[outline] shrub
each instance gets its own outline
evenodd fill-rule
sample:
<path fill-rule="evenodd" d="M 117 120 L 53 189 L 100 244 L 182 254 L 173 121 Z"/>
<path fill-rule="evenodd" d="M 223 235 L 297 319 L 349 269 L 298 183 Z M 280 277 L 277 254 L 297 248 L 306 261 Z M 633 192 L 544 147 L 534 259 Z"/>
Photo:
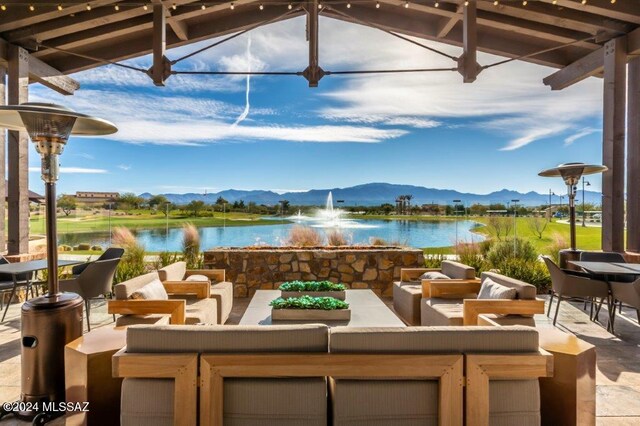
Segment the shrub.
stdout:
<path fill-rule="evenodd" d="M 447 260 L 444 254 L 431 254 L 429 255 L 425 255 L 424 257 L 425 263 L 424 267 L 427 268 L 439 269 L 441 266 L 443 260 Z"/>
<path fill-rule="evenodd" d="M 94 251 L 103 251 L 103 250 L 102 246 L 98 245 L 93 245 L 92 247 L 91 245 L 91 250 Z"/>
<path fill-rule="evenodd" d="M 291 281 L 280 284 L 279 290 L 284 291 L 342 291 L 346 290 L 346 286 L 344 284 L 334 283 L 330 281 Z"/>
<path fill-rule="evenodd" d="M 512 278 L 520 280 L 533 285 L 537 288 L 539 294 L 547 291 L 551 283 L 551 278 L 545 264 L 537 260 L 529 260 L 510 258 L 503 261 L 498 269 L 500 273 Z"/>
<path fill-rule="evenodd" d="M 112 242 L 117 246 L 124 248 L 125 250 L 115 274 L 114 283 L 119 283 L 143 274 L 146 272 L 145 258 L 145 249 L 127 227 L 116 227 L 113 232 Z"/>
<path fill-rule="evenodd" d="M 327 233 L 327 244 L 330 246 L 344 246 L 349 244 L 349 243 L 344 235 L 341 231 L 337 230 L 334 229 Z"/>
<path fill-rule="evenodd" d="M 489 252 L 494 244 L 494 240 L 488 238 L 478 243 L 479 249 L 482 255 L 486 257 Z"/>
<path fill-rule="evenodd" d="M 546 255 L 549 255 L 557 264 L 559 261 L 559 253 L 561 250 L 569 248 L 569 243 L 563 235 L 559 233 L 554 233 L 551 235 L 552 243 L 547 246 Z"/>
<path fill-rule="evenodd" d="M 321 246 L 323 242 L 320 234 L 314 229 L 309 227 L 299 226 L 295 226 L 291 228 L 291 229 L 285 243 L 287 245 L 298 247 L 314 247 Z"/>
<path fill-rule="evenodd" d="M 300 297 L 284 299 L 282 298 L 278 298 L 269 303 L 275 309 L 309 309 L 330 310 L 349 309 L 349 304 L 341 300 L 330 297 L 313 297 L 305 295 Z"/>
<path fill-rule="evenodd" d="M 77 250 L 83 251 L 87 251 L 91 249 L 91 245 L 87 243 L 82 243 L 77 245 Z"/>
<path fill-rule="evenodd" d="M 73 249 L 71 246 L 67 245 L 60 245 L 59 247 L 59 251 L 65 252 L 72 251 Z"/>
<path fill-rule="evenodd" d="M 183 226 L 183 238 L 182 243 L 183 259 L 187 264 L 187 269 L 201 269 L 203 262 L 200 251 L 200 237 L 197 228 L 192 224 L 188 223 Z"/>
<path fill-rule="evenodd" d="M 177 262 L 181 260 L 181 255 L 177 252 L 172 252 L 164 251 L 159 253 L 154 262 L 154 269 L 159 269 L 171 264 Z"/>
<path fill-rule="evenodd" d="M 486 266 L 486 262 L 484 257 L 481 252 L 480 244 L 472 243 L 461 243 L 456 246 L 458 257 L 459 262 L 472 267 L 475 269 L 477 274 L 479 274 L 484 270 Z"/>
<path fill-rule="evenodd" d="M 527 261 L 537 261 L 538 255 L 533 245 L 529 241 L 518 239 L 515 242 L 515 252 L 514 249 L 514 241 L 513 240 L 499 241 L 494 244 L 489 251 L 486 258 L 490 266 L 499 268 L 502 263 L 506 260 L 515 258 Z"/>
<path fill-rule="evenodd" d="M 387 246 L 389 245 L 385 239 L 378 237 L 370 237 L 370 245 L 375 246 Z"/>

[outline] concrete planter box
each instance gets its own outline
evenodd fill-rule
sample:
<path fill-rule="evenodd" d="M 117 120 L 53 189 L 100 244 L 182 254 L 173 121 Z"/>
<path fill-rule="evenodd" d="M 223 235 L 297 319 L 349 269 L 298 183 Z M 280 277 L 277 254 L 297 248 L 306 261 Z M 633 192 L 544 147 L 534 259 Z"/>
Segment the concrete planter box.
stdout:
<path fill-rule="evenodd" d="M 295 298 L 304 296 L 317 297 L 330 297 L 341 300 L 345 300 L 346 293 L 343 289 L 343 291 L 281 291 L 281 297 L 285 299 L 291 298 Z"/>
<path fill-rule="evenodd" d="M 334 321 L 349 321 L 351 318 L 351 309 L 324 310 L 320 309 L 271 309 L 271 315 L 272 321 Z"/>

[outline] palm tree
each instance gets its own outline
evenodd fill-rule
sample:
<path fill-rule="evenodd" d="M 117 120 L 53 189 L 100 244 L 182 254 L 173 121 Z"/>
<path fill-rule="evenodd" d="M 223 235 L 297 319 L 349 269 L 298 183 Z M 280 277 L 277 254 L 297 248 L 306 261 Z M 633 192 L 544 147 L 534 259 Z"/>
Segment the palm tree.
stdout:
<path fill-rule="evenodd" d="M 404 196 L 406 201 L 406 210 L 405 214 L 411 214 L 411 201 L 413 197 L 414 196 L 410 194 Z"/>

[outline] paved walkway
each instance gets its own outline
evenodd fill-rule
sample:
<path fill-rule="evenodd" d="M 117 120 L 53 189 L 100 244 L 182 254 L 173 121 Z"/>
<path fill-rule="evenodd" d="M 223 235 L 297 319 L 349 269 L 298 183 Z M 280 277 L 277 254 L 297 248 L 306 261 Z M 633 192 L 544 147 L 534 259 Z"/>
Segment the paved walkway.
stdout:
<path fill-rule="evenodd" d="M 581 309 L 582 303 L 562 303 L 557 327 L 597 346 L 597 424 L 604 426 L 623 426 L 640 425 L 640 329 L 634 311 L 626 310 L 616 320 L 616 336 L 612 335 L 599 325 L 591 322 L 588 317 Z M 0 325 L 0 402 L 13 401 L 20 397 L 20 305 L 11 305 L 5 322 Z M 92 328 L 113 324 L 111 316 L 106 313 L 105 302 L 92 302 Z M 237 324 L 248 304 L 249 298 L 235 300 L 229 324 Z M 2 425 L 25 425 L 30 423 L 8 419 L 0 421 Z M 542 328 L 552 326 L 544 315 L 536 319 Z M 605 322 L 608 315 L 604 307 L 599 317 Z M 391 299 L 386 297 L 385 302 L 391 306 Z M 62 423 L 52 421 L 52 425 Z"/>

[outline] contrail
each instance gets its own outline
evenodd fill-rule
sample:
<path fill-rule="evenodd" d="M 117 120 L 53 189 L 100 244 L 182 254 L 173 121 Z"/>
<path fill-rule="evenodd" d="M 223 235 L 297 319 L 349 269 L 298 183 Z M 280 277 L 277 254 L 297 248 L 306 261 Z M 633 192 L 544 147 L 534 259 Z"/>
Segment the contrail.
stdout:
<path fill-rule="evenodd" d="M 250 81 L 251 77 L 250 74 L 247 74 L 246 79 L 246 94 L 245 99 L 246 97 L 245 109 L 232 125 L 231 127 L 235 127 L 240 123 L 245 120 L 249 113 L 250 109 L 250 99 L 249 101 L 250 93 Z M 251 38 L 249 35 L 247 42 L 247 53 L 248 71 L 251 72 L 251 55 L 250 51 L 251 45 Z"/>

